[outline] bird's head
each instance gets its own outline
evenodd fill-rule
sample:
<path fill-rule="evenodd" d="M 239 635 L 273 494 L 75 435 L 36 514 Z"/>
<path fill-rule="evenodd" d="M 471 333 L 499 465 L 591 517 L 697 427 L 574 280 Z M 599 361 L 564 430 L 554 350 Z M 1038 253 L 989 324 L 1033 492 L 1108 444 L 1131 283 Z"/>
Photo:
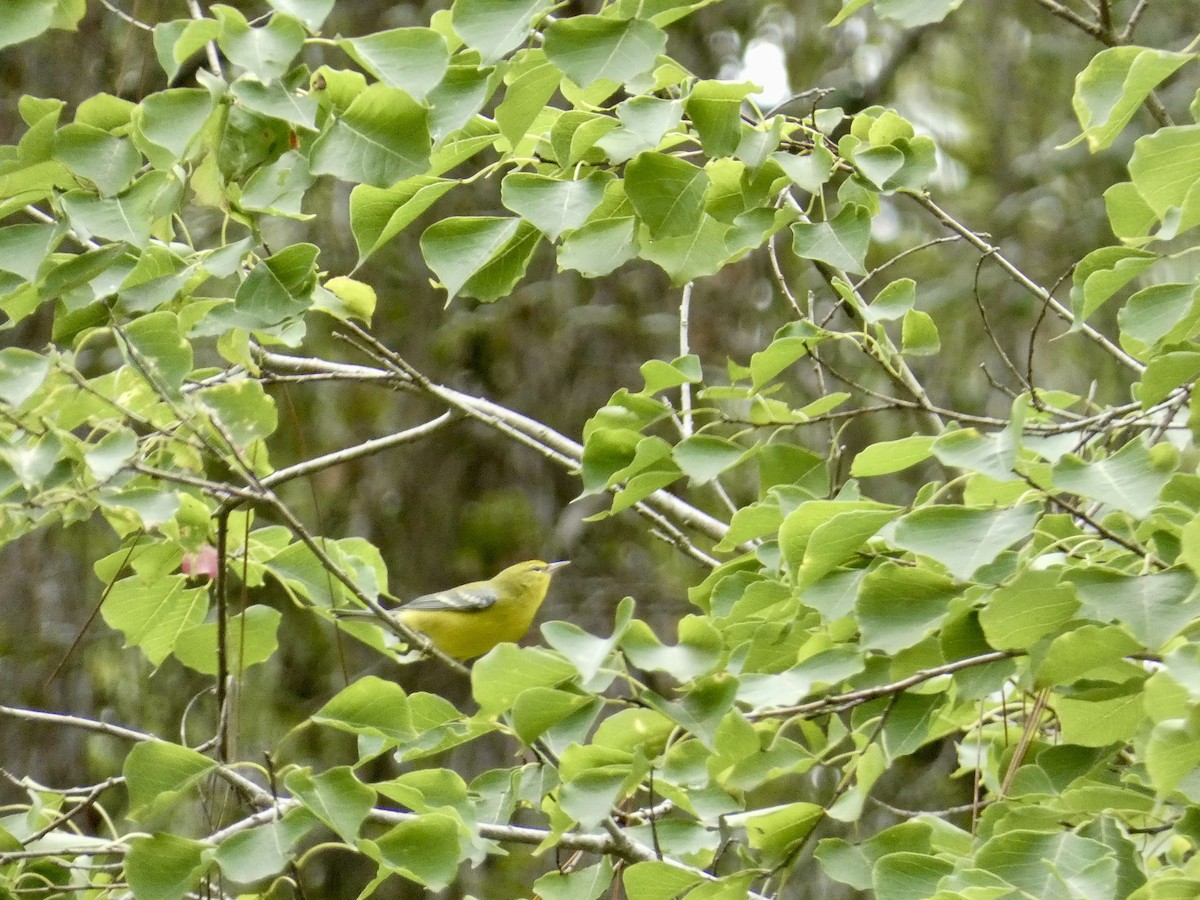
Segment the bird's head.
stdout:
<path fill-rule="evenodd" d="M 518 563 L 503 570 L 492 579 L 493 584 L 497 585 L 503 593 L 509 591 L 521 593 L 529 591 L 537 592 L 539 602 L 543 598 L 548 587 L 553 573 L 569 564 L 569 561 L 546 562 L 539 560 L 531 560 Z"/>

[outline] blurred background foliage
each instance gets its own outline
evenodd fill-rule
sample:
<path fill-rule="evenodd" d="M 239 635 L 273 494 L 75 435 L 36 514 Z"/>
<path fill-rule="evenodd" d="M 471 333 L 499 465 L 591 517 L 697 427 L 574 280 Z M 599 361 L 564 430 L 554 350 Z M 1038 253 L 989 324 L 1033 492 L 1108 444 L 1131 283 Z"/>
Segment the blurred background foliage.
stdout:
<path fill-rule="evenodd" d="M 970 1 L 937 25 L 905 31 L 866 11 L 831 29 L 826 24 L 841 7 L 836 0 L 796 3 L 738 1 L 712 5 L 671 26 L 668 53 L 702 77 L 754 78 L 775 58 L 784 60 L 791 93 L 821 89 L 791 102 L 794 115 L 819 106 L 891 106 L 937 140 L 941 158 L 931 191 L 959 220 L 984 233 L 1039 283 L 1054 284 L 1088 251 L 1112 242 L 1100 194 L 1121 179 L 1136 127 L 1102 153 L 1057 148 L 1079 133 L 1069 105 L 1073 79 L 1099 47 L 1033 0 Z M 620 597 L 636 597 L 640 615 L 666 637 L 687 609 L 686 588 L 704 577 L 699 567 L 646 534 L 646 523 L 630 514 L 587 523 L 604 498 L 576 499 L 580 485 L 531 452 L 482 427 L 459 422 L 436 439 L 353 461 L 287 487 L 282 497 L 317 533 L 364 536 L 382 550 L 395 595 L 410 596 L 490 574 L 514 560 L 533 557 L 574 561 L 552 590 L 541 619 L 570 619 L 591 632 L 606 633 Z M 638 366 L 647 359 L 677 356 L 679 291 L 652 265 L 635 261 L 599 281 L 557 271 L 545 247 L 511 297 L 490 306 L 457 299 L 448 309 L 430 282 L 416 239 L 437 217 L 500 212 L 498 181 L 481 179 L 456 191 L 369 260 L 357 274 L 380 295 L 373 332 L 432 378 L 536 417 L 572 437 L 618 387 L 639 387 Z M 0 677 L 7 703 L 140 723 L 145 730 L 169 735 L 193 700 L 209 721 L 208 683 L 171 660 L 153 673 L 140 654 L 120 652 L 120 636 L 100 626 L 85 627 L 104 590 L 88 563 L 116 545 L 103 523 L 32 535 L 0 551 L 6 585 L 0 627 Z M 888 269 L 887 278 L 914 277 L 941 331 L 944 353 L 912 364 L 930 395 L 965 412 L 1006 415 L 1016 386 L 978 324 L 983 309 L 999 346 L 1022 362 L 1041 308 L 1012 281 L 964 245 L 940 246 L 909 254 Z M 135 99 L 166 86 L 147 33 L 108 6 L 147 24 L 187 15 L 180 0 L 115 0 L 90 4 L 78 34 L 57 31 L 0 52 L 0 142 L 13 143 L 24 130 L 16 109 L 20 95 L 61 98 L 71 106 L 102 90 Z M 274 749 L 265 740 L 307 717 L 352 676 L 366 671 L 401 678 L 407 689 L 466 694 L 466 683 L 448 684 L 432 666 L 393 671 L 312 616 L 296 614 L 281 632 L 281 649 L 241 699 L 240 753 L 269 750 L 300 763 L 336 756 L 338 736 L 302 730 Z M 271 446 L 275 467 L 415 425 L 431 412 L 420 398 L 363 387 L 318 384 L 276 390 L 282 425 Z M 792 315 L 760 253 L 695 284 L 690 347 L 713 372 L 746 358 Z M 119 768 L 124 746 L 85 732 L 53 730 L 8 720 L 0 728 L 2 766 L 51 786 L 91 781 Z M 1050 319 L 1037 330 L 1034 363 L 1042 382 L 1121 403 L 1127 379 L 1105 358 Z M 347 186 L 329 179 L 309 193 L 311 222 L 281 221 L 271 246 L 310 241 L 321 247 L 321 265 L 333 274 L 350 272 L 357 258 L 347 219 Z M 946 235 L 936 221 L 903 197 L 893 197 L 875 222 L 872 265 Z M 324 31 L 349 35 L 424 23 L 448 2 L 338 2 Z M 898 806 L 954 804 L 945 776 L 955 762 L 915 757 L 924 778 L 897 769 L 887 793 Z M 1139 43 L 1175 49 L 1200 29 L 1200 3 L 1156 3 L 1140 24 Z M 849 449 L 913 432 L 905 413 L 857 417 L 837 437 Z M 2 344 L 42 349 L 50 338 L 49 307 L 0 335 Z M 819 310 L 830 310 L 831 291 L 807 262 L 784 259 L 785 273 L 798 295 L 813 290 Z M 311 318 L 306 348 L 317 356 L 355 360 L 354 352 Z M 847 356 L 845 375 L 864 387 L 888 391 L 878 372 Z M 925 478 L 919 468 L 903 474 L 911 484 L 871 486 L 878 500 L 896 500 Z M 794 397 L 817 396 L 810 370 L 795 366 Z M 483 894 L 506 897 L 503 872 L 491 872 Z M 473 773 L 503 761 L 469 757 L 457 762 Z M 1187 106 L 1168 82 L 1162 93 L 1167 107 Z M 176 708 L 146 702 L 150 680 L 155 698 L 175 697 Z M 499 750 L 472 743 L 456 753 L 485 755 Z M 256 3 L 232 2 L 250 18 L 262 11 Z M 0 802 L 17 796 L 13 785 L 0 781 Z M 593 3 L 572 2 L 564 14 L 592 11 Z M 827 447 L 829 432 L 812 434 L 813 449 Z M 500 866 L 519 873 L 523 851 Z M 396 885 L 397 896 L 418 896 L 416 887 Z M 200 232 L 220 222 L 188 223 Z M 1103 309 L 1092 322 L 1106 329 Z"/>

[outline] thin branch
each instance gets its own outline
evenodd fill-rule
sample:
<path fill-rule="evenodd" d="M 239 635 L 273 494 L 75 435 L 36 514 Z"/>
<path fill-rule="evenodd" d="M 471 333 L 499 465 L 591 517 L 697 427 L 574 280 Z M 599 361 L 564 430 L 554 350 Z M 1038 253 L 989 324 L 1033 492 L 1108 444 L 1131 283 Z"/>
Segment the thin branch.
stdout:
<path fill-rule="evenodd" d="M 367 333 L 355 328 L 375 353 L 389 354 L 393 359 L 381 362 L 391 374 L 391 381 L 410 385 L 428 393 L 473 419 L 491 427 L 544 455 L 570 473 L 577 474 L 581 463 L 583 447 L 543 423 L 494 402 L 434 383 L 398 357 Z M 670 518 L 684 527 L 692 528 L 714 541 L 721 541 L 729 529 L 726 524 L 661 488 L 634 506 L 638 512 L 648 509 Z M 285 355 L 255 347 L 254 351 L 262 365 L 300 372 L 344 372 L 360 378 L 366 373 L 379 372 L 365 367 Z"/>
<path fill-rule="evenodd" d="M 1035 2 L 1049 12 L 1088 34 L 1107 46 L 1116 46 L 1117 38 L 1110 30 L 1106 29 L 1099 23 L 1087 19 L 1055 0 L 1035 0 Z"/>
<path fill-rule="evenodd" d="M 313 458 L 283 469 L 278 470 L 260 479 L 263 486 L 270 487 L 360 458 L 372 455 L 394 447 L 414 442 L 428 436 L 453 421 L 454 415 L 449 411 L 425 423 L 379 438 L 368 440 L 356 445 Z"/>
<path fill-rule="evenodd" d="M 902 251 L 879 265 L 870 271 L 854 284 L 854 290 L 859 290 L 869 281 L 906 257 L 937 245 L 945 243 L 955 242 L 962 239 L 960 235 L 950 235 L 932 239 Z"/>
<path fill-rule="evenodd" d="M 679 314 L 679 357 L 685 357 L 690 353 L 689 340 L 689 326 L 691 298 L 693 289 L 693 282 L 689 281 L 683 287 L 680 301 Z M 680 386 L 682 434 L 685 438 L 690 437 L 693 433 L 691 382 L 685 380 Z"/>
<path fill-rule="evenodd" d="M 1049 688 L 1043 688 L 1036 695 L 1033 707 L 1026 719 L 1022 734 L 1012 756 L 999 791 L 999 797 L 1003 798 L 1008 794 L 1017 771 L 1024 759 L 1038 729 L 1041 717 L 1046 707 L 1049 694 Z"/>
<path fill-rule="evenodd" d="M 119 8 L 109 0 L 100 0 L 101 5 L 121 19 L 133 26 L 148 31 L 153 31 L 154 26 L 144 22 L 125 12 Z"/>
<path fill-rule="evenodd" d="M 1074 314 L 1053 297 L 1051 293 L 1032 280 L 1003 255 L 1000 250 L 958 221 L 939 206 L 927 195 L 914 192 L 904 192 L 908 197 L 931 213 L 944 225 L 961 236 L 979 251 L 988 255 L 1016 282 L 1037 298 L 1048 304 L 1064 322 L 1074 325 L 1076 320 Z M 1140 374 L 1146 367 L 1085 322 L 1079 327 L 1085 334 L 1126 367 Z"/>
<path fill-rule="evenodd" d="M 212 72 L 220 78 L 224 78 L 216 43 L 215 41 L 208 41 L 205 46 L 209 64 Z M 200 6 L 198 0 L 186 0 L 186 4 L 193 19 L 198 20 L 202 20 L 206 18 Z"/>
<path fill-rule="evenodd" d="M 973 296 L 985 331 L 998 355 L 1005 366 L 1021 385 L 1023 389 L 1032 391 L 1032 386 L 1017 368 L 1001 344 L 992 329 L 980 291 L 980 277 L 983 266 L 991 254 L 984 254 L 979 257 L 975 269 L 973 284 Z"/>
<path fill-rule="evenodd" d="M 1017 473 L 1032 488 L 1042 494 L 1051 502 L 1070 515 L 1080 520 L 1102 537 L 1116 544 L 1160 570 L 1169 568 L 1168 564 L 1147 548 L 1124 538 L 1101 523 L 1091 514 L 1053 494 L 1047 492 L 1026 475 Z"/>
<path fill-rule="evenodd" d="M 954 661 L 919 671 L 898 681 L 831 695 L 819 700 L 790 706 L 765 708 L 748 712 L 746 717 L 753 721 L 766 718 L 789 717 L 813 718 L 832 713 L 841 712 L 874 700 L 900 693 L 934 678 L 971 668 L 1016 657 L 1023 654 L 1015 651 L 990 651 L 983 654 Z"/>
<path fill-rule="evenodd" d="M 1083 31 L 1107 47 L 1129 45 L 1134 30 L 1149 1 L 1142 0 L 1132 13 L 1124 29 L 1118 34 L 1115 29 L 1111 17 L 1109 0 L 1101 0 L 1099 8 L 1095 10 L 1098 18 L 1094 21 L 1085 18 L 1056 0 L 1033 0 L 1039 5 L 1051 13 Z M 1168 127 L 1174 124 L 1173 119 L 1154 91 L 1150 91 L 1142 102 L 1160 127 Z"/>
<path fill-rule="evenodd" d="M 869 800 L 888 812 L 898 817 L 908 819 L 924 815 L 928 815 L 942 818 L 974 811 L 985 805 L 983 801 L 979 801 L 936 810 L 912 810 L 900 808 L 873 796 L 868 796 Z"/>
<path fill-rule="evenodd" d="M 151 734 L 100 721 L 77 716 L 8 706 L 0 706 L 0 716 L 39 723 L 73 727 L 135 742 L 153 741 L 161 739 Z"/>
<path fill-rule="evenodd" d="M 1140 0 L 1130 14 L 1125 27 L 1119 36 L 1120 43 L 1127 44 L 1131 42 L 1137 26 L 1150 3 L 1150 0 Z"/>

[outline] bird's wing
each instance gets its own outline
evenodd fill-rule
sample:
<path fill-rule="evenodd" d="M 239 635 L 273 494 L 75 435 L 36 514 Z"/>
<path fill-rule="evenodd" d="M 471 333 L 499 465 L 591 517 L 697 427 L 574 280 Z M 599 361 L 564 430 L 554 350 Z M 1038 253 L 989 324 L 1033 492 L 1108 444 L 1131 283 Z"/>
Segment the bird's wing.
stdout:
<path fill-rule="evenodd" d="M 416 598 L 400 607 L 398 611 L 443 611 L 480 612 L 493 606 L 499 598 L 498 590 L 489 584 L 470 585 L 434 593 Z"/>

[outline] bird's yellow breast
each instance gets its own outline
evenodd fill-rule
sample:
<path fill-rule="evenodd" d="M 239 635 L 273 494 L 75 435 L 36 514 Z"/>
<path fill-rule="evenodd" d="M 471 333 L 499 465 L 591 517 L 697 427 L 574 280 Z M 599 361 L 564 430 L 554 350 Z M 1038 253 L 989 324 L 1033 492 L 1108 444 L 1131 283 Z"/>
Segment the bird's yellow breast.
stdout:
<path fill-rule="evenodd" d="M 500 600 L 487 610 L 486 620 L 477 612 L 402 610 L 398 615 L 405 625 L 428 636 L 437 648 L 451 657 L 464 660 L 483 655 L 501 642 L 517 642 L 524 636 L 532 623 L 538 604 L 519 604 Z"/>

